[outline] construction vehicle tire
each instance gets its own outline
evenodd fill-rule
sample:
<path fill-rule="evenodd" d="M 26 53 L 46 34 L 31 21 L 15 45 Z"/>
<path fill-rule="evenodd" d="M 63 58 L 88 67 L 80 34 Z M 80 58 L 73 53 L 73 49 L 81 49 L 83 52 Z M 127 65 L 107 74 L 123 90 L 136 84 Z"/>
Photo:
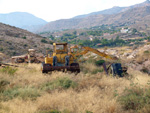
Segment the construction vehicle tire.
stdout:
<path fill-rule="evenodd" d="M 69 66 L 69 56 L 65 56 L 65 66 Z"/>
<path fill-rule="evenodd" d="M 119 77 L 123 77 L 122 74 L 123 74 L 122 67 L 120 63 L 113 63 L 110 68 L 111 69 L 110 73 L 111 72 L 113 76 L 114 76 L 118 75 Z"/>
<path fill-rule="evenodd" d="M 79 66 L 79 64 L 77 63 L 71 63 L 70 67 L 71 66 Z"/>
<path fill-rule="evenodd" d="M 80 68 L 78 63 L 73 63 L 69 66 L 75 66 L 75 69 L 72 69 L 72 72 L 76 72 L 77 73 L 75 74 L 80 73 Z"/>
<path fill-rule="evenodd" d="M 45 73 L 44 68 L 43 70 L 45 62 L 42 62 L 41 65 L 41 69 L 42 73 Z"/>
<path fill-rule="evenodd" d="M 43 73 L 48 73 L 49 71 L 48 69 L 47 71 L 47 66 L 50 67 L 52 65 L 50 64 L 45 64 L 45 62 L 42 62 L 41 67 L 42 74 Z"/>
<path fill-rule="evenodd" d="M 57 66 L 57 57 L 55 56 L 53 56 L 53 66 Z"/>

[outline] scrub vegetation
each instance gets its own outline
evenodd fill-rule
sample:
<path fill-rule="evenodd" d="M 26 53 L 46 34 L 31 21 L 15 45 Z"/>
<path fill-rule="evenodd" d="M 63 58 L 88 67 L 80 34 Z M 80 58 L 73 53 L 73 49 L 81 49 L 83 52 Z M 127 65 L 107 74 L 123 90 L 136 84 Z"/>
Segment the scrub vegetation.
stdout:
<path fill-rule="evenodd" d="M 130 69 L 128 71 L 130 76 L 121 78 L 117 77 L 108 76 L 102 71 L 92 72 L 92 70 L 102 69 L 90 61 L 85 64 L 79 64 L 83 67 L 80 74 L 76 75 L 73 73 L 52 72 L 51 74 L 42 74 L 40 68 L 40 64 L 21 65 L 21 67 L 17 69 L 15 68 L 11 68 L 12 71 L 9 72 L 7 68 L 0 71 L 0 112 L 3 113 L 82 113 L 127 113 L 150 113 L 150 78 L 148 75 L 141 72 Z M 85 71 L 88 70 L 88 72 Z"/>

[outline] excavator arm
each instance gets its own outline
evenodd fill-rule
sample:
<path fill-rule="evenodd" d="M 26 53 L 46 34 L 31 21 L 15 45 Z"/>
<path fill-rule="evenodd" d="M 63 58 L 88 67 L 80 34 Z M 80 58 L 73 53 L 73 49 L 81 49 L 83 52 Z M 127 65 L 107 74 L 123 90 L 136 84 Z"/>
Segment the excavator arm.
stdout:
<path fill-rule="evenodd" d="M 89 52 L 95 53 L 96 54 L 107 59 L 114 60 L 118 60 L 118 58 L 114 57 L 111 56 L 103 52 L 101 52 L 95 49 L 88 47 L 84 47 L 80 48 L 83 50 L 79 51 L 79 48 L 76 44 L 76 46 L 71 47 L 70 50 L 75 49 L 75 48 L 78 49 L 78 51 L 74 52 L 71 53 L 72 56 L 76 57 L 81 55 L 81 56 Z"/>
<path fill-rule="evenodd" d="M 115 57 L 113 57 L 103 52 L 101 52 L 95 49 L 88 47 L 81 47 L 87 51 L 93 52 L 94 53 L 98 55 L 107 59 L 114 60 L 119 60 Z"/>

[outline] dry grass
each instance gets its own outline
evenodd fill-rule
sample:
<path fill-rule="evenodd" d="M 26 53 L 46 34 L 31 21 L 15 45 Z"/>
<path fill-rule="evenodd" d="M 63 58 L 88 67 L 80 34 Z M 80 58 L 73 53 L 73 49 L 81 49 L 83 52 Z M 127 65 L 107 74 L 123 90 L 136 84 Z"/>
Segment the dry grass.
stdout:
<path fill-rule="evenodd" d="M 142 63 L 150 58 L 150 51 L 148 50 L 144 51 L 143 50 L 139 51 L 139 52 L 137 56 L 136 61 L 137 62 L 140 64 L 142 64 Z"/>
<path fill-rule="evenodd" d="M 4 90 L 12 89 L 13 88 L 17 86 L 18 87 L 23 89 L 28 88 L 32 88 L 36 89 L 40 92 L 40 96 L 38 96 L 34 99 L 31 98 L 33 97 L 25 98 L 25 99 L 20 96 L 13 97 L 13 98 L 6 101 L 0 100 L 0 113 L 30 113 L 47 112 L 53 110 L 57 110 L 62 112 L 63 113 L 86 113 L 86 111 L 90 111 L 94 113 L 128 113 L 132 112 L 128 110 L 124 110 L 123 108 L 117 100 L 118 96 L 119 95 L 123 94 L 125 88 L 129 87 L 133 83 L 137 83 L 144 87 L 149 87 L 149 85 L 147 84 L 150 80 L 149 76 L 138 71 L 135 71 L 131 69 L 129 69 L 130 77 L 118 78 L 116 78 L 109 76 L 104 75 L 104 73 L 90 74 L 84 74 L 82 71 L 80 74 L 76 75 L 72 73 L 53 72 L 51 75 L 47 74 L 42 74 L 40 70 L 40 65 L 38 64 L 32 64 L 30 65 L 21 65 L 21 66 L 14 75 L 4 74 L 5 73 L 0 73 L 0 80 L 4 80 L 10 82 L 10 83 L 5 85 Z M 71 87 L 66 89 L 59 87 L 55 89 L 50 89 L 49 91 L 45 90 L 42 90 L 41 87 L 46 83 L 54 81 L 60 78 L 63 78 L 66 77 L 72 81 L 76 82 L 77 86 L 73 88 Z M 88 68 L 90 72 L 91 71 L 96 68 L 92 63 L 89 67 L 86 63 L 84 68 Z M 146 112 L 148 113 L 150 107 L 146 106 L 140 111 Z"/>

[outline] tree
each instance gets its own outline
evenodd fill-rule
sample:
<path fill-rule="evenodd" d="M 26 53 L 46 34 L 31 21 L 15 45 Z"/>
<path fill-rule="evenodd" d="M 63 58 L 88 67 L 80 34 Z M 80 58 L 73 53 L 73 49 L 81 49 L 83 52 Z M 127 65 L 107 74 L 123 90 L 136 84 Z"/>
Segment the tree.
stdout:
<path fill-rule="evenodd" d="M 73 34 L 76 35 L 77 33 L 77 31 L 74 31 Z"/>
<path fill-rule="evenodd" d="M 148 39 L 146 40 L 150 41 L 150 36 L 146 38 Z"/>
<path fill-rule="evenodd" d="M 49 35 L 51 36 L 49 37 L 52 41 L 53 40 L 55 39 L 53 35 Z"/>
<path fill-rule="evenodd" d="M 41 42 L 44 43 L 49 43 L 44 39 L 42 39 Z"/>
<path fill-rule="evenodd" d="M 133 28 L 132 33 L 133 34 L 135 34 L 137 31 L 137 29 Z"/>

